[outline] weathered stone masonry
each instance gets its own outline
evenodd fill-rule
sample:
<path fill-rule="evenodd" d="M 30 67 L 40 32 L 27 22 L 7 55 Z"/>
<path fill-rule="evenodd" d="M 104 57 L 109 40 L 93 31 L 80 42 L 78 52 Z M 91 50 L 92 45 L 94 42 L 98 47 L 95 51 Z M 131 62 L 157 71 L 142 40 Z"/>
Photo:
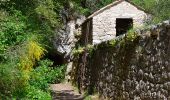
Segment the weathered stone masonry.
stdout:
<path fill-rule="evenodd" d="M 116 6 L 112 7 L 93 17 L 93 42 L 94 44 L 101 43 L 103 41 L 108 41 L 106 40 L 114 39 L 116 36 L 116 18 L 133 18 L 133 22 L 135 27 L 138 27 L 142 25 L 147 18 L 147 14 L 143 11 L 139 10 L 135 7 L 129 3 L 124 1 L 124 2 L 121 3 Z"/>
<path fill-rule="evenodd" d="M 92 34 L 92 44 L 99 44 L 99 43 L 113 39 L 116 37 L 116 20 L 117 18 L 122 19 L 132 19 L 133 21 L 133 26 L 134 28 L 143 26 L 147 19 L 149 19 L 149 17 L 150 15 L 143 10 L 138 7 L 130 2 L 125 0 L 118 0 L 120 1 L 116 1 L 104 7 L 97 11 L 93 14 L 87 18 L 86 23 L 83 23 L 83 26 L 90 22 L 92 23 L 92 31 L 90 31 L 90 34 Z M 84 33 L 83 31 L 82 34 Z M 88 28 L 88 25 L 87 26 Z"/>
<path fill-rule="evenodd" d="M 84 52 L 75 58 L 73 66 L 75 73 L 73 73 L 73 79 L 78 83 L 81 88 L 90 91 L 88 92 L 93 92 L 94 88 L 100 93 L 102 97 L 106 98 L 107 97 L 111 98 L 111 100 L 170 100 L 170 21 L 166 21 L 161 24 L 151 27 L 150 29 L 137 31 L 141 35 L 132 42 L 128 41 L 127 40 L 123 46 L 120 41 L 114 46 L 110 46 L 107 42 L 97 45 L 97 49 L 93 51 L 93 53 Z"/>

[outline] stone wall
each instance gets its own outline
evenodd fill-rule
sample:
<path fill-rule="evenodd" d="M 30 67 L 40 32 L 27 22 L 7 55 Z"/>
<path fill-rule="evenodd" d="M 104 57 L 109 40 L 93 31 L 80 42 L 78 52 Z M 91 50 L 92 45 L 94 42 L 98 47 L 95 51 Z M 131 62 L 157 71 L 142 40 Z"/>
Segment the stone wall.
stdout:
<path fill-rule="evenodd" d="M 102 99 L 109 98 L 112 100 L 170 100 L 170 21 L 166 21 L 161 24 L 159 24 L 148 29 L 142 30 L 138 30 L 139 36 L 132 41 L 124 38 L 118 42 L 115 43 L 115 45 L 109 43 L 111 42 L 105 42 L 101 44 L 95 46 L 96 50 L 89 52 L 85 49 L 83 53 L 76 56 L 74 60 L 73 67 L 72 79 L 78 86 L 80 90 L 88 90 L 89 93 L 94 93 L 92 92 L 96 91 L 100 93 Z M 125 40 L 122 44 L 122 40 Z"/>
<path fill-rule="evenodd" d="M 132 18 L 133 20 L 134 27 L 139 27 L 144 23 L 147 18 L 147 14 L 145 12 L 138 9 L 136 7 L 129 3 L 125 1 L 122 2 L 114 6 L 107 9 L 93 17 L 93 44 L 97 44 L 107 40 L 114 39 L 116 36 L 116 18 Z"/>

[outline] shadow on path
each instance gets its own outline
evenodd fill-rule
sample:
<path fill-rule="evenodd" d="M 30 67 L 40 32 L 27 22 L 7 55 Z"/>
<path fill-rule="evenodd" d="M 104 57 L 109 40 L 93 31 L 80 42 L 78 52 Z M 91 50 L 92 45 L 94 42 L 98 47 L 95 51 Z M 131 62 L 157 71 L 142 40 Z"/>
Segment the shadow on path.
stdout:
<path fill-rule="evenodd" d="M 63 83 L 59 84 L 51 84 L 50 89 L 51 87 L 53 100 L 83 100 L 83 96 L 76 91 L 75 91 L 73 86 L 70 85 L 72 84 L 66 83 Z"/>

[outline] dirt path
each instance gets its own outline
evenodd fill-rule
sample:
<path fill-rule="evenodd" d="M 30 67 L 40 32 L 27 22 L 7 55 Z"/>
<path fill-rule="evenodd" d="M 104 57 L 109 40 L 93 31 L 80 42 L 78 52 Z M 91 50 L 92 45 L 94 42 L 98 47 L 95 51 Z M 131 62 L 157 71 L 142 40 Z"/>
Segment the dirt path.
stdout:
<path fill-rule="evenodd" d="M 53 92 L 52 91 L 53 100 L 83 100 L 83 96 L 76 91 L 75 91 L 73 86 L 71 84 L 67 83 L 62 83 L 60 84 L 51 84 L 51 89 Z"/>

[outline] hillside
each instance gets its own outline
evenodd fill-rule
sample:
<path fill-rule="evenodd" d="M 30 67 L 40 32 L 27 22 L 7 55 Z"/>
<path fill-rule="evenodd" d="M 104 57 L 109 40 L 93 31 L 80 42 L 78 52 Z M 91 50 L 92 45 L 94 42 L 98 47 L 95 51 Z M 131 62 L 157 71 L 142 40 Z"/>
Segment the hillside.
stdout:
<path fill-rule="evenodd" d="M 12 99 L 33 100 L 31 99 L 46 100 L 50 100 L 52 99 L 49 88 L 49 84 L 56 83 L 60 83 L 64 81 L 65 75 L 67 65 L 72 57 L 71 51 L 80 48 L 80 52 L 82 52 L 79 45 L 74 46 L 70 48 L 66 46 L 64 49 L 59 47 L 65 46 L 64 41 L 69 41 L 61 36 L 66 36 L 70 33 L 69 29 L 76 26 L 72 25 L 71 21 L 72 22 L 82 23 L 84 20 L 94 12 L 116 0 L 21 0 L 0 0 L 0 99 L 5 100 Z M 152 15 L 152 19 L 147 22 L 146 26 L 159 23 L 165 20 L 170 19 L 170 0 L 130 0 L 135 4 L 143 8 Z M 80 33 L 75 36 L 79 37 Z M 65 52 L 69 50 L 69 53 Z M 74 40 L 77 42 L 79 40 Z"/>

